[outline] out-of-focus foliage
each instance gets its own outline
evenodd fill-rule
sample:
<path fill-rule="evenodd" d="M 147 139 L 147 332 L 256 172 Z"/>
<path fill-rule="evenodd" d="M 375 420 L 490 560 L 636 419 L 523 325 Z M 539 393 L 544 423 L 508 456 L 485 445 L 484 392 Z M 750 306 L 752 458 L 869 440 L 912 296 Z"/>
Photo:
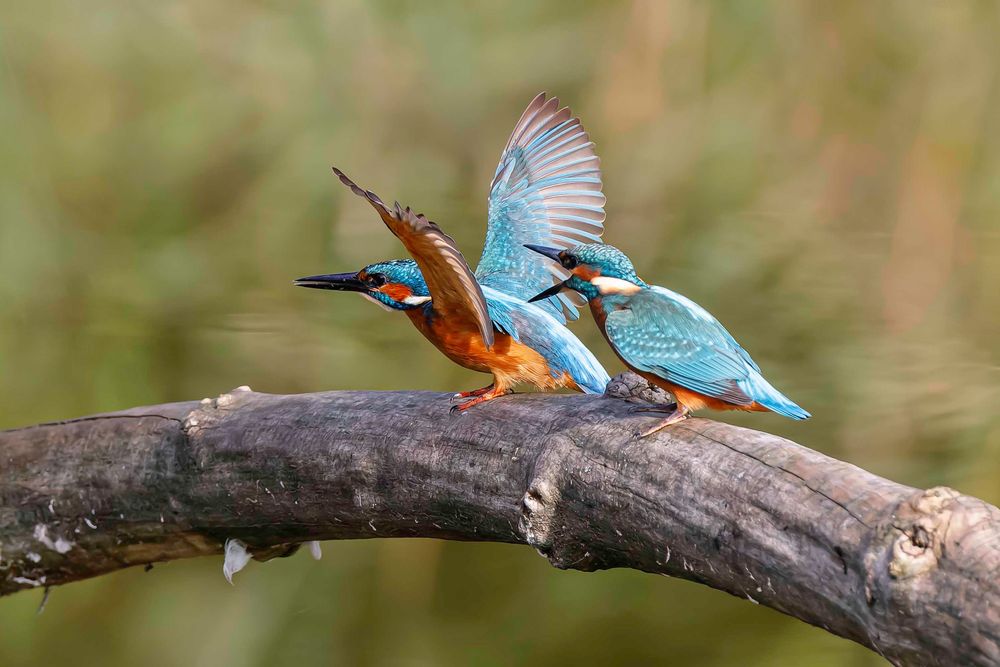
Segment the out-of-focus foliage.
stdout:
<path fill-rule="evenodd" d="M 461 390 L 480 386 L 484 378 L 448 363 L 404 319 L 350 296 L 295 289 L 290 280 L 301 275 L 350 269 L 404 252 L 367 207 L 337 184 L 328 167 L 335 163 L 368 188 L 430 214 L 475 258 L 483 236 L 487 185 L 506 136 L 525 104 L 541 89 L 558 95 L 582 116 L 604 160 L 608 240 L 628 252 L 645 278 L 689 295 L 715 313 L 756 357 L 774 383 L 816 416 L 802 425 L 768 415 L 713 415 L 781 434 L 899 481 L 921 486 L 948 484 L 998 503 L 1000 493 L 1000 19 L 994 3 L 522 2 L 57 2 L 5 2 L 0 13 L 0 427 L 139 405 L 202 397 L 242 385 L 277 393 L 349 388 Z M 0 665 L 175 665 L 480 664 L 875 665 L 874 654 L 789 618 L 689 583 L 623 571 L 589 574 L 556 571 L 526 548 L 415 541 L 329 543 L 319 564 L 303 556 L 249 567 L 230 589 L 215 558 L 131 571 L 54 590 L 44 615 L 35 617 L 40 591 L 0 601 Z M 573 326 L 614 373 L 621 369 L 587 317 Z"/>

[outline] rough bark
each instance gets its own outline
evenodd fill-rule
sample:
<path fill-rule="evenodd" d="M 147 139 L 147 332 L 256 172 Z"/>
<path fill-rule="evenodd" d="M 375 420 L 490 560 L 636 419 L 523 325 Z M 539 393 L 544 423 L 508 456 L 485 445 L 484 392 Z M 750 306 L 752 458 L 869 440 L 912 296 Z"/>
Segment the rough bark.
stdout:
<path fill-rule="evenodd" d="M 1000 664 L 1000 509 L 940 486 L 926 491 L 903 486 L 774 436 L 703 419 L 691 419 L 640 441 L 632 434 L 661 415 L 635 414 L 630 404 L 607 397 L 523 395 L 500 399 L 460 416 L 449 414 L 447 396 L 423 392 L 343 392 L 281 396 L 237 390 L 213 400 L 153 406 L 0 433 L 0 594 L 70 582 L 131 566 L 221 552 L 226 538 L 241 539 L 259 559 L 278 555 L 305 540 L 411 536 L 529 544 L 557 567 L 584 570 L 624 567 L 693 580 L 781 611 L 872 648 L 898 665 Z"/>

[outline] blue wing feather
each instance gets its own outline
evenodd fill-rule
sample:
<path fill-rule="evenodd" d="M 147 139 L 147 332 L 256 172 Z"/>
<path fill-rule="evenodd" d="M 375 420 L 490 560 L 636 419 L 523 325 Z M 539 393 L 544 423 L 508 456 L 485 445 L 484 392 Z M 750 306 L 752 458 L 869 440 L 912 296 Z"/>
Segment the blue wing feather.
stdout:
<path fill-rule="evenodd" d="M 629 364 L 640 370 L 651 373 L 681 387 L 737 405 L 748 405 L 755 402 L 783 415 L 798 419 L 807 418 L 809 414 L 785 397 L 764 379 L 757 364 L 720 323 L 705 310 L 687 298 L 661 287 L 650 287 L 630 298 L 626 308 L 614 310 L 607 315 L 605 326 L 607 336 L 613 347 Z"/>
<path fill-rule="evenodd" d="M 549 310 L 496 289 L 482 287 L 491 318 L 496 328 L 537 351 L 546 359 L 553 377 L 559 377 L 563 372 L 568 373 L 585 393 L 602 394 L 610 378 L 606 371 L 589 350 L 569 329 L 559 324 Z"/>
<path fill-rule="evenodd" d="M 600 242 L 605 217 L 600 168 L 593 144 L 577 118 L 566 108 L 559 109 L 558 98 L 546 99 L 544 92 L 532 101 L 515 127 L 499 162 L 490 191 L 487 233 L 482 256 L 476 274 L 480 283 L 525 300 L 567 277 L 562 268 L 523 247 L 527 243 L 566 248 L 583 243 Z M 578 297 L 568 292 L 538 304 L 560 322 L 578 317 Z"/>

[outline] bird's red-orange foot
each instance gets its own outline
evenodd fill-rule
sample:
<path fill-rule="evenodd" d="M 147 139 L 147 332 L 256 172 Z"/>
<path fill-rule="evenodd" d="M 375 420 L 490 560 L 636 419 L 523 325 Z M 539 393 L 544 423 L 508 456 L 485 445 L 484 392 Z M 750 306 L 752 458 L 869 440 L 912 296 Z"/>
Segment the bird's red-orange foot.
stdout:
<path fill-rule="evenodd" d="M 471 392 L 463 392 L 463 394 L 472 395 L 471 399 L 452 407 L 450 412 L 463 412 L 476 405 L 513 393 L 511 389 L 496 388 L 493 384 L 489 387 Z M 457 395 L 462 397 L 462 394 Z"/>
<path fill-rule="evenodd" d="M 493 390 L 495 385 L 491 383 L 491 385 L 478 389 L 474 390 L 456 393 L 453 398 L 465 398 L 476 397 L 481 396 Z"/>
<path fill-rule="evenodd" d="M 690 408 L 680 403 L 675 402 L 670 404 L 658 405 L 640 405 L 631 409 L 631 413 L 658 413 L 667 414 L 668 416 L 647 430 L 635 434 L 637 438 L 644 438 L 668 426 L 684 420 L 690 415 Z"/>
<path fill-rule="evenodd" d="M 638 434 L 638 438 L 644 438 L 657 432 L 666 427 L 684 420 L 688 418 L 690 410 L 682 404 L 678 403 L 673 411 L 666 418 L 650 428 Z"/>

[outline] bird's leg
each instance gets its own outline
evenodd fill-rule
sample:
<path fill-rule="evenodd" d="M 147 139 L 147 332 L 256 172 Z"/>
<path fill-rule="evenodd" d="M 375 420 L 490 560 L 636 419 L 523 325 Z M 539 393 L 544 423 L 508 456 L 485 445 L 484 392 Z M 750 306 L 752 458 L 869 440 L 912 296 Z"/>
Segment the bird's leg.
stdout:
<path fill-rule="evenodd" d="M 451 412 L 463 412 L 474 406 L 494 399 L 505 395 L 513 393 L 512 389 L 504 387 L 496 387 L 492 384 L 486 391 L 470 399 L 451 408 Z"/>
<path fill-rule="evenodd" d="M 688 417 L 690 411 L 687 407 L 681 404 L 677 404 L 673 412 L 665 419 L 638 435 L 639 438 L 644 438 L 657 432 L 666 427 L 684 420 Z"/>
<path fill-rule="evenodd" d="M 493 390 L 495 385 L 491 383 L 491 385 L 478 389 L 470 391 L 456 393 L 453 398 L 465 398 L 476 397 L 481 396 Z"/>

